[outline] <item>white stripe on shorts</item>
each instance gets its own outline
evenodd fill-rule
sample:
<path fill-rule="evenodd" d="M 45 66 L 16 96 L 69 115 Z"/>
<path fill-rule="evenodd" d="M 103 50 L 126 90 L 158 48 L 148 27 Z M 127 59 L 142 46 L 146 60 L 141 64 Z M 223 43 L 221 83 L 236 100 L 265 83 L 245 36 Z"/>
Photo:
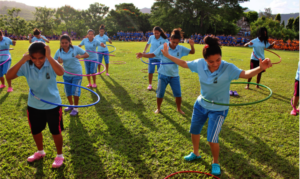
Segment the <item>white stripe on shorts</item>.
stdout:
<path fill-rule="evenodd" d="M 224 120 L 224 117 L 223 116 L 219 116 L 219 119 L 218 124 L 216 128 L 215 132 L 213 136 L 212 143 L 217 143 L 218 135 L 219 133 Z"/>

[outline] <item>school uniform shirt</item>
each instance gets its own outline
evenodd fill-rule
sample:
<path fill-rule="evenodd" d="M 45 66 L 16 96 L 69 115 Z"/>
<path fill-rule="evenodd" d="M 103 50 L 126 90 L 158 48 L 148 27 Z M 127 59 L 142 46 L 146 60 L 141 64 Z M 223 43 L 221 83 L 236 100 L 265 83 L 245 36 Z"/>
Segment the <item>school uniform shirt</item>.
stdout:
<path fill-rule="evenodd" d="M 99 41 L 101 45 L 101 43 L 104 43 L 106 46 L 106 42 L 109 41 L 109 37 L 106 35 L 100 36 L 99 34 L 95 36 L 95 39 Z M 108 51 L 107 45 L 105 48 L 104 48 L 99 45 L 98 48 L 97 52 L 103 52 Z"/>
<path fill-rule="evenodd" d="M 242 70 L 235 66 L 235 65 L 222 60 L 220 65 L 218 69 L 212 73 L 209 71 L 208 65 L 204 59 L 199 59 L 187 62 L 189 69 L 193 72 L 198 73 L 201 89 L 201 95 L 197 99 L 200 105 L 205 108 L 211 110 L 216 111 L 220 111 L 227 110 L 230 106 L 225 106 L 215 105 L 207 102 L 203 100 L 201 96 L 208 100 L 215 102 L 228 104 L 230 96 L 229 94 L 230 86 L 231 81 L 234 80 L 239 79 L 240 74 Z"/>
<path fill-rule="evenodd" d="M 34 36 L 31 40 L 31 42 L 42 42 L 46 43 L 47 42 L 43 39 L 44 38 L 46 39 L 48 40 L 45 36 L 41 35 L 41 37 L 44 37 L 42 38 L 37 38 Z"/>
<path fill-rule="evenodd" d="M 10 45 L 13 45 L 13 43 L 11 39 L 7 37 L 3 37 L 2 41 L 0 41 L 0 50 L 9 49 Z M 8 56 L 0 56 L 0 62 L 3 62 L 7 60 L 8 58 Z M 11 55 L 9 50 L 4 50 L 6 51 L 0 51 L 0 54 L 6 54 Z"/>
<path fill-rule="evenodd" d="M 300 60 L 298 63 L 298 69 L 297 70 L 295 79 L 299 81 L 299 76 L 300 64 Z"/>
<path fill-rule="evenodd" d="M 58 49 L 55 54 L 54 59 L 57 60 L 58 60 L 58 56 L 59 57 L 63 60 L 64 68 L 67 71 L 71 73 L 78 74 L 82 74 L 82 67 L 79 61 L 80 60 L 75 57 L 79 54 L 79 55 L 83 55 L 85 52 L 84 50 L 77 46 L 73 46 L 73 47 L 74 48 L 70 47 L 68 52 L 66 52 L 62 49 Z M 64 73 L 64 76 L 75 76 L 67 73 Z"/>
<path fill-rule="evenodd" d="M 159 74 L 163 74 L 163 75 L 171 77 L 175 77 L 179 76 L 178 64 L 166 64 L 164 65 L 160 65 L 160 67 L 158 71 Z M 169 46 L 169 42 L 168 44 L 169 53 L 172 57 L 173 56 L 180 59 L 183 56 L 187 56 L 189 53 L 190 51 L 191 50 L 181 45 L 177 45 L 175 49 L 171 49 Z M 161 59 L 161 63 L 173 63 L 172 61 L 164 56 L 161 51 L 164 47 L 164 45 L 162 45 L 158 47 L 153 53 L 158 59 Z"/>
<path fill-rule="evenodd" d="M 151 44 L 150 51 L 150 53 L 152 53 L 160 46 L 167 42 L 168 42 L 168 40 L 163 38 L 160 36 L 159 39 L 156 39 L 154 35 L 153 35 L 151 36 L 150 36 L 148 41 L 147 44 Z M 159 59 L 161 58 L 155 57 L 152 59 Z"/>
<path fill-rule="evenodd" d="M 34 64 L 30 65 L 27 61 L 21 67 L 17 73 L 17 77 L 24 76 L 26 79 L 29 87 L 32 91 L 35 96 L 41 99 L 54 103 L 61 104 L 61 100 L 57 86 L 56 75 L 51 65 L 48 60 L 47 58 L 42 68 L 38 69 Z M 57 106 L 45 103 L 39 100 L 34 97 L 29 92 L 28 99 L 28 106 L 29 106 L 36 109 L 44 110 L 53 109 L 53 108 L 58 107 Z"/>
<path fill-rule="evenodd" d="M 100 42 L 94 38 L 92 42 L 90 42 L 88 38 L 86 38 L 82 40 L 80 44 L 81 46 L 84 45 L 86 50 L 89 55 L 89 57 L 85 59 L 92 60 L 98 59 L 97 58 L 97 54 L 95 53 L 93 53 L 96 52 L 97 45 L 98 47 L 100 44 Z M 90 51 L 95 51 L 93 52 L 89 52 L 88 53 L 88 49 Z"/>
<path fill-rule="evenodd" d="M 269 42 L 268 41 L 265 45 L 264 41 L 260 41 L 258 37 L 257 38 L 250 41 L 254 44 L 253 45 L 249 45 L 249 47 L 253 47 L 253 53 L 251 54 L 251 58 L 252 60 L 256 60 L 259 61 L 259 59 L 256 59 L 259 58 L 261 58 L 263 60 L 265 59 L 264 50 L 265 48 L 269 48 L 270 46 Z M 255 56 L 258 57 L 256 58 L 255 57 Z M 254 52 L 254 56 L 253 54 Z"/>

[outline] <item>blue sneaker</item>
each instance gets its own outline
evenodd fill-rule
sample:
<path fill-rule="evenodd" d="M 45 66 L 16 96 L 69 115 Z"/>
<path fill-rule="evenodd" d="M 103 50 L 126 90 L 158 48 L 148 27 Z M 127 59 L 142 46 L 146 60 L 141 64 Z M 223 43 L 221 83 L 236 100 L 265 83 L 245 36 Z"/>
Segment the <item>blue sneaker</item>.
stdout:
<path fill-rule="evenodd" d="M 200 157 L 202 156 L 196 156 L 192 151 L 191 153 L 183 158 L 187 161 L 192 161 L 198 159 L 202 158 Z"/>
<path fill-rule="evenodd" d="M 213 164 L 212 165 L 212 170 L 211 174 L 214 175 L 220 175 L 221 173 L 220 165 L 215 163 Z"/>

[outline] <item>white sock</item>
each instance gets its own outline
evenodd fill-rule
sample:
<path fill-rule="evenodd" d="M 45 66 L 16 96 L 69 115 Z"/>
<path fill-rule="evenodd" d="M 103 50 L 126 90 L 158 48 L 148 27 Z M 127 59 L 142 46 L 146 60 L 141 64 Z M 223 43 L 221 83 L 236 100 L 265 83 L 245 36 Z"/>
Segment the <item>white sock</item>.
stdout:
<path fill-rule="evenodd" d="M 149 86 L 152 86 L 152 84 L 149 84 Z"/>
<path fill-rule="evenodd" d="M 74 108 L 72 109 L 78 112 L 78 108 Z"/>
<path fill-rule="evenodd" d="M 58 155 L 57 153 L 57 157 L 64 158 L 63 155 L 63 154 Z"/>
<path fill-rule="evenodd" d="M 44 154 L 45 154 L 44 150 L 38 150 L 38 153 L 43 155 Z"/>

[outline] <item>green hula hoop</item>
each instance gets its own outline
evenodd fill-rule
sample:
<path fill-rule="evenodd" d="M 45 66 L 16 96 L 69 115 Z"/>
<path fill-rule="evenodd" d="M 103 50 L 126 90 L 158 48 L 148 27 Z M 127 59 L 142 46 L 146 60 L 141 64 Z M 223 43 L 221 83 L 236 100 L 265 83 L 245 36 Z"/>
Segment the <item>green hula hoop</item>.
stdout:
<path fill-rule="evenodd" d="M 272 90 L 268 87 L 264 85 L 259 84 L 250 82 L 233 82 L 230 84 L 251 84 L 260 86 L 265 88 L 269 90 L 270 92 L 269 96 L 264 99 L 257 101 L 248 103 L 232 104 L 217 103 L 217 102 L 210 101 L 201 96 L 203 100 L 209 103 L 218 105 L 227 106 L 237 106 L 250 105 L 262 102 L 268 100 L 272 95 Z"/>

